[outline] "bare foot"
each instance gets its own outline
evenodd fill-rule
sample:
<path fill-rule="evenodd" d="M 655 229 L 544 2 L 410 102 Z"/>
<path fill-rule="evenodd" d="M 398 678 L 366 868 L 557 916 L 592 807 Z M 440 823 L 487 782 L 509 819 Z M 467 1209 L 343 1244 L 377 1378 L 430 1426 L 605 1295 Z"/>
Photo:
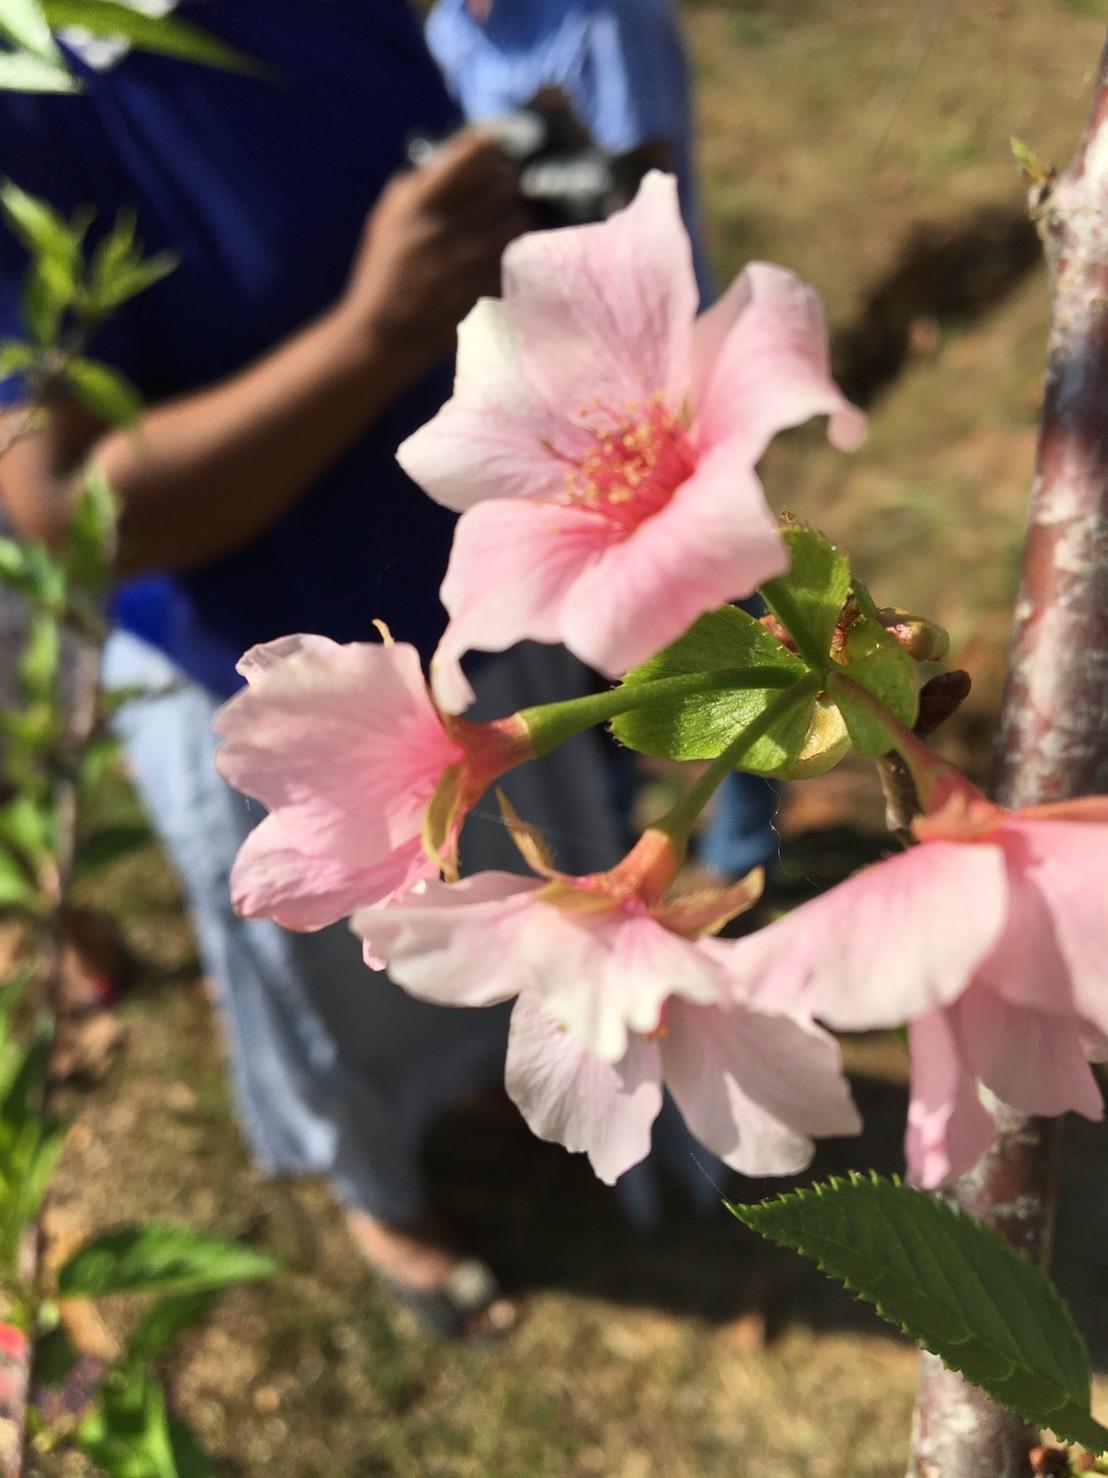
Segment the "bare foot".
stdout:
<path fill-rule="evenodd" d="M 466 1277 L 479 1265 L 449 1246 L 428 1216 L 402 1225 L 382 1221 L 359 1209 L 349 1207 L 346 1212 L 347 1224 L 357 1246 L 370 1265 L 400 1291 L 406 1290 L 416 1295 L 454 1295 L 460 1284 L 464 1294 Z M 463 1335 L 468 1338 L 485 1337 L 504 1333 L 514 1325 L 518 1316 L 516 1305 L 509 1299 L 496 1295 L 486 1302 L 477 1304 L 472 1315 L 464 1320 Z M 490 1276 L 485 1270 L 476 1277 Z"/>

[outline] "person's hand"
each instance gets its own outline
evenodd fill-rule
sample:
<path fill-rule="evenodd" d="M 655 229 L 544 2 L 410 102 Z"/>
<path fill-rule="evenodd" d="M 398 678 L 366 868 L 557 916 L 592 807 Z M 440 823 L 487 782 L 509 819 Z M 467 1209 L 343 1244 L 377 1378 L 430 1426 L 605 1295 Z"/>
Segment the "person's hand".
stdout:
<path fill-rule="evenodd" d="M 457 325 L 481 295 L 498 295 L 501 254 L 508 243 L 532 224 L 519 194 L 517 168 L 485 132 L 471 127 L 451 138 L 423 169 L 397 177 L 388 185 L 369 217 L 342 307 L 359 332 L 421 367 L 432 363 L 452 348 Z"/>

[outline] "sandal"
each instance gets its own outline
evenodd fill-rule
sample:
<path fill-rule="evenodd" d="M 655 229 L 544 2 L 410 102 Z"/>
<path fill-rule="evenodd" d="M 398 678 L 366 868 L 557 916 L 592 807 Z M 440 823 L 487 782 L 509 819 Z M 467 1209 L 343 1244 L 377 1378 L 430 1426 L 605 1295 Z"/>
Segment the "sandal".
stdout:
<path fill-rule="evenodd" d="M 499 1327 L 494 1323 L 483 1329 L 474 1329 L 474 1322 L 503 1296 L 499 1283 L 488 1265 L 476 1258 L 468 1258 L 456 1265 L 443 1285 L 429 1289 L 414 1288 L 383 1273 L 378 1275 L 397 1302 L 411 1314 L 425 1333 L 449 1340 L 492 1338 L 507 1332 L 510 1325 Z"/>

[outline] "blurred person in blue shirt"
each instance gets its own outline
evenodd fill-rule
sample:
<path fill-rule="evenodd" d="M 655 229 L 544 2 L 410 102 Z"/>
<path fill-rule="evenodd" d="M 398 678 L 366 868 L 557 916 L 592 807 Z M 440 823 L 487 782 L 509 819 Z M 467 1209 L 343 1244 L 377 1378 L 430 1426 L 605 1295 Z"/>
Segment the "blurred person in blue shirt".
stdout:
<path fill-rule="evenodd" d="M 480 123 L 525 105 L 546 89 L 558 89 L 594 142 L 614 155 L 639 155 L 644 168 L 653 165 L 676 173 L 684 220 L 691 239 L 702 310 L 716 298 L 716 288 L 704 243 L 694 165 L 693 112 L 687 65 L 678 23 L 668 0 L 437 0 L 425 21 L 428 44 L 466 118 Z M 776 787 L 757 777 L 738 773 L 721 788 L 698 846 L 699 859 L 726 877 L 736 878 L 776 857 L 777 840 L 772 824 L 777 808 Z"/>
<path fill-rule="evenodd" d="M 231 862 L 262 809 L 226 787 L 213 768 L 212 714 L 241 681 L 234 665 L 245 648 L 293 632 L 318 632 L 339 641 L 372 639 L 375 615 L 429 656 L 446 620 L 438 599 L 454 518 L 414 487 L 395 463 L 395 447 L 435 412 L 449 393 L 455 327 L 481 293 L 497 293 L 502 248 L 527 225 L 514 165 L 483 133 L 458 132 L 424 171 L 401 173 L 412 131 L 451 135 L 461 123 L 404 0 L 182 0 L 177 11 L 262 64 L 257 73 L 220 72 L 62 32 L 81 90 L 71 95 L 0 95 L 0 173 L 65 213 L 94 206 L 93 243 L 122 208 L 133 209 L 146 250 L 172 250 L 176 271 L 123 308 L 88 349 L 135 381 L 148 405 L 135 432 L 105 427 L 75 402 L 58 396 L 44 427 L 16 441 L 0 468 L 2 502 L 22 532 L 52 541 L 62 535 L 85 457 L 94 456 L 121 500 L 117 627 L 105 650 L 104 681 L 153 691 L 118 717 L 132 772 L 183 881 L 204 964 L 222 1005 L 236 1106 L 257 1161 L 272 1173 L 322 1173 L 340 1195 L 361 1248 L 429 1325 L 454 1334 L 508 1313 L 487 1270 L 447 1246 L 430 1219 L 419 1154 L 428 1124 L 453 1097 L 503 1066 L 503 1013 L 448 1010 L 417 1002 L 363 967 L 359 944 L 342 924 L 307 936 L 233 915 L 228 885 Z M 515 800 L 537 825 L 588 832 L 588 817 L 604 814 L 578 751 Z M 525 653 L 487 662 L 478 695 L 501 712 L 544 698 Z M 27 260 L 12 236 L 0 232 L 0 337 L 21 335 L 20 296 Z M 474 867 L 512 866 L 504 828 L 487 823 L 466 841 Z M 578 872 L 611 864 L 609 838 L 564 862 Z M 0 391 L 10 405 L 24 392 L 11 380 Z"/>

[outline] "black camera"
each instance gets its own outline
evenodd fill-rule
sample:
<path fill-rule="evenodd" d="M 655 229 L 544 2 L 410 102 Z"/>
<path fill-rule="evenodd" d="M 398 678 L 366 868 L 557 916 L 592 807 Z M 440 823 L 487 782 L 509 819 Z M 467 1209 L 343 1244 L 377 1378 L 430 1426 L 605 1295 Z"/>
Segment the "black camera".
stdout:
<path fill-rule="evenodd" d="M 533 106 L 504 114 L 485 124 L 502 148 L 520 167 L 521 192 L 541 228 L 598 222 L 631 201 L 641 173 L 631 156 L 616 156 L 584 140 L 582 132 L 570 115 L 561 111 Z M 409 161 L 418 168 L 428 163 L 444 140 L 423 133 L 410 136 L 407 149 Z"/>

